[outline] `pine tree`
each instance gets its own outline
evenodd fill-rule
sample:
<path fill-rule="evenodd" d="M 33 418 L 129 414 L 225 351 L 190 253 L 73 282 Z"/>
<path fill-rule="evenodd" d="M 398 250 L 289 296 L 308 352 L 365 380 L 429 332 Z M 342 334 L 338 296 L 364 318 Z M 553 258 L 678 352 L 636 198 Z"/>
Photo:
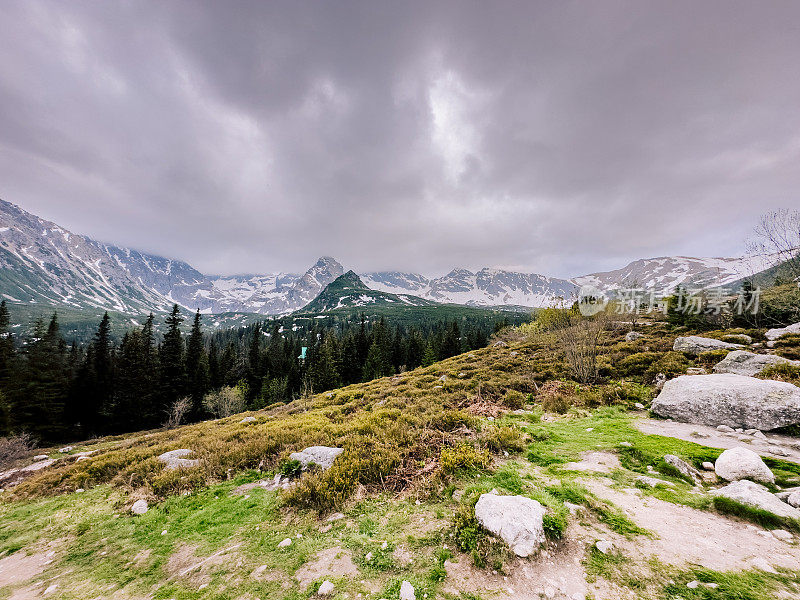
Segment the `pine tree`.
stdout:
<path fill-rule="evenodd" d="M 1 390 L 9 374 L 9 368 L 13 359 L 14 351 L 14 343 L 10 327 L 10 317 L 5 299 L 0 304 L 0 388 Z"/>
<path fill-rule="evenodd" d="M 91 401 L 95 414 L 87 424 L 90 432 L 95 433 L 108 430 L 103 420 L 109 417 L 113 409 L 113 355 L 111 342 L 110 321 L 107 311 L 102 318 L 93 342 L 94 350 L 94 361 L 95 387 Z"/>
<path fill-rule="evenodd" d="M 208 390 L 208 363 L 205 355 L 203 337 L 201 326 L 201 317 L 199 309 L 195 315 L 190 335 L 187 343 L 186 360 L 187 384 L 187 391 L 193 402 L 193 415 L 199 415 L 202 410 L 202 398 Z"/>
<path fill-rule="evenodd" d="M 183 338 L 180 330 L 180 326 L 184 319 L 180 314 L 180 309 L 176 303 L 170 314 L 165 320 L 167 330 L 159 354 L 160 364 L 161 396 L 160 401 L 161 413 L 166 412 L 171 405 L 186 394 L 187 380 Z"/>

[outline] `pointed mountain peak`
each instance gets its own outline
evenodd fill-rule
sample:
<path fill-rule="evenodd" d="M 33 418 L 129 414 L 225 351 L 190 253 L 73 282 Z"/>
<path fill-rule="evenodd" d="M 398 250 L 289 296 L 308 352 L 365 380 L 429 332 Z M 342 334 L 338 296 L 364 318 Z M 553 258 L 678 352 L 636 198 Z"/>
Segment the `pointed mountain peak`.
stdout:
<path fill-rule="evenodd" d="M 335 290 L 366 290 L 370 289 L 365 285 L 361 279 L 353 270 L 350 270 L 338 277 L 326 287 L 326 289 Z"/>

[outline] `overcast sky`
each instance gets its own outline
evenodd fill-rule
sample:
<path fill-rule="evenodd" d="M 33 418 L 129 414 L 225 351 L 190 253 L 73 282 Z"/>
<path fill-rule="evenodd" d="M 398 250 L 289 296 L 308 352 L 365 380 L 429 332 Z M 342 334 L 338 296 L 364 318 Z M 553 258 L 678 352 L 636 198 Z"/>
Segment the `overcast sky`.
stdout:
<path fill-rule="evenodd" d="M 207 274 L 303 270 L 325 253 L 358 270 L 400 269 L 440 275 L 454 267 L 498 266 L 566 276 L 619 267 L 636 258 L 674 254 L 709 256 L 739 255 L 760 213 L 772 207 L 800 207 L 800 2 L 735 1 L 435 2 L 288 2 L 0 1 L 0 198 L 94 238 L 186 260 Z"/>

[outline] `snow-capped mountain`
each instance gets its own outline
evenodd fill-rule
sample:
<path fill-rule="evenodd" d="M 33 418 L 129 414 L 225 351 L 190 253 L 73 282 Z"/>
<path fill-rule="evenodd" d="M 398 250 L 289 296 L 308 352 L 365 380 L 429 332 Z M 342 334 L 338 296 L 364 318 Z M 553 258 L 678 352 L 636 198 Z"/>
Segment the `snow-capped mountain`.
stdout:
<path fill-rule="evenodd" d="M 0 297 L 12 303 L 112 310 L 137 315 L 168 310 L 173 303 L 206 313 L 256 313 L 268 315 L 286 314 L 302 308 L 316 298 L 325 287 L 344 273 L 344 267 L 331 257 L 322 257 L 304 274 L 283 273 L 258 275 L 212 276 L 202 274 L 187 263 L 98 242 L 33 215 L 12 204 L 0 200 Z M 573 301 L 581 285 L 591 284 L 606 289 L 633 286 L 669 291 L 680 285 L 688 287 L 710 287 L 731 284 L 763 270 L 773 264 L 769 257 L 745 258 L 695 258 L 678 256 L 638 260 L 621 269 L 578 277 L 570 280 L 489 268 L 475 272 L 458 268 L 441 277 L 429 278 L 419 274 L 399 272 L 374 272 L 361 275 L 361 280 L 367 288 L 397 296 L 421 298 L 428 301 L 476 306 L 542 307 Z"/>
<path fill-rule="evenodd" d="M 465 269 L 455 269 L 446 275 L 438 278 L 429 279 L 417 274 L 393 272 L 385 273 L 369 273 L 362 275 L 362 279 L 369 288 L 396 294 L 411 294 L 427 299 L 443 303 L 450 303 L 479 306 L 513 306 L 536 307 L 549 306 L 574 297 L 577 293 L 577 286 L 570 281 L 531 274 L 484 268 L 475 273 Z"/>
<path fill-rule="evenodd" d="M 680 286 L 691 288 L 721 287 L 730 285 L 763 271 L 775 263 L 774 257 L 760 256 L 737 258 L 700 258 L 677 256 L 635 260 L 621 269 L 578 277 L 573 280 L 577 285 L 592 285 L 602 289 L 610 289 L 624 287 L 633 287 L 666 291 L 671 291 Z"/>

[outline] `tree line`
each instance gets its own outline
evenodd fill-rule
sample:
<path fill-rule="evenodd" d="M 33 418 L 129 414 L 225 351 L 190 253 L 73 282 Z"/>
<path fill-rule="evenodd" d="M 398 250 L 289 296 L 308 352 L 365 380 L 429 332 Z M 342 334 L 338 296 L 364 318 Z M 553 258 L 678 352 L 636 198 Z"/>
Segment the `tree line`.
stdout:
<path fill-rule="evenodd" d="M 141 326 L 129 329 L 119 341 L 112 338 L 110 317 L 105 313 L 90 343 L 67 342 L 60 331 L 57 312 L 48 322 L 38 320 L 31 334 L 19 340 L 12 333 L 8 308 L 4 300 L 0 305 L 0 435 L 27 432 L 46 442 L 161 427 L 180 401 L 183 421 L 199 421 L 215 414 L 202 400 L 210 393 L 230 386 L 242 397 L 244 408 L 255 409 L 357 382 L 365 381 L 424 365 L 485 345 L 491 333 L 506 323 L 463 317 L 461 321 L 429 321 L 414 326 L 389 324 L 384 320 L 329 318 L 294 327 L 279 319 L 267 320 L 242 328 L 205 334 L 200 313 L 195 314 L 188 335 L 182 332 L 183 317 L 177 304 L 166 317 L 164 335 L 157 333 L 152 313 Z"/>

